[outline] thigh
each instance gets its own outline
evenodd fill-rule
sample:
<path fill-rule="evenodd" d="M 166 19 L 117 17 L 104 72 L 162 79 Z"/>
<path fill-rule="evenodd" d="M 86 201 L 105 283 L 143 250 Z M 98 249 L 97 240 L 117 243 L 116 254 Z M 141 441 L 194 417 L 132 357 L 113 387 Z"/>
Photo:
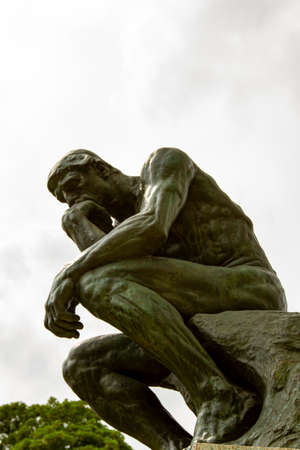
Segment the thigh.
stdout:
<path fill-rule="evenodd" d="M 170 374 L 170 371 L 157 361 L 137 344 L 125 335 L 120 333 L 95 337 L 84 341 L 72 350 L 69 358 L 75 360 L 77 365 L 87 368 L 100 373 L 114 372 L 128 376 L 148 385 L 157 386 Z"/>
<path fill-rule="evenodd" d="M 285 299 L 283 290 L 275 273 L 263 268 L 243 265 L 232 268 L 212 266 L 208 266 L 177 259 L 158 257 L 148 257 L 138 259 L 126 260 L 108 265 L 92 271 L 92 278 L 113 278 L 132 281 L 151 289 L 170 302 L 184 317 L 188 318 L 197 313 L 216 313 L 228 310 L 263 309 L 285 309 Z"/>

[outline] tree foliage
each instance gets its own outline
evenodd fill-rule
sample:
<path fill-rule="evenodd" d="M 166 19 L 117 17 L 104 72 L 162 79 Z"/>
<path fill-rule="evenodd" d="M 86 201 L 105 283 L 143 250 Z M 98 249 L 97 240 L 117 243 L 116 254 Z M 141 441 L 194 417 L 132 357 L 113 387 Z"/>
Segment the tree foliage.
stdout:
<path fill-rule="evenodd" d="M 94 412 L 82 401 L 71 401 L 65 400 L 60 403 L 52 396 L 45 405 L 36 404 L 28 406 L 24 403 L 20 402 L 12 403 L 0 406 L 0 450 L 61 450 L 65 449 L 76 450 L 96 450 L 100 449 L 109 450 L 132 450 L 130 446 L 126 444 L 123 437 L 120 432 L 108 429 Z"/>

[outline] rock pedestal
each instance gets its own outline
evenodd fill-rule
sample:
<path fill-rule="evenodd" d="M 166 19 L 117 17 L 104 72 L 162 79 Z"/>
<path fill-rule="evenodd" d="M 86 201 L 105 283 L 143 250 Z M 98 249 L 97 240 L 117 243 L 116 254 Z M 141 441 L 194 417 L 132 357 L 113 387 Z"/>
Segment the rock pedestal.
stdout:
<path fill-rule="evenodd" d="M 234 445 L 214 444 L 197 444 L 193 446 L 191 450 L 278 450 L 280 449 L 277 447 L 258 447 L 240 446 Z"/>
<path fill-rule="evenodd" d="M 218 314 L 197 314 L 191 320 L 189 326 L 229 380 L 245 388 L 253 390 L 260 395 L 262 402 L 262 407 L 256 422 L 243 436 L 231 443 L 226 443 L 231 445 L 228 450 L 236 449 L 239 445 L 261 447 L 300 448 L 300 313 L 286 313 L 274 311 L 229 311 Z M 198 444 L 192 450 L 223 449 L 224 445 Z"/>

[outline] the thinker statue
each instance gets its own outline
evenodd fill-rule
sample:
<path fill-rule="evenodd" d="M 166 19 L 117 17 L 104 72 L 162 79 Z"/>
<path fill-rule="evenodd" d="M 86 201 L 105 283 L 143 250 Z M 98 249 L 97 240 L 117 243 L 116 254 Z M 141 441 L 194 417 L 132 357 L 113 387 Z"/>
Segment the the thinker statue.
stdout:
<path fill-rule="evenodd" d="M 63 229 L 82 251 L 79 257 L 71 264 L 65 266 L 55 278 L 46 305 L 45 327 L 59 337 L 78 338 L 82 323 L 74 311 L 78 302 L 95 316 L 119 329 L 123 333 L 96 337 L 85 341 L 73 349 L 64 364 L 63 371 L 65 379 L 77 395 L 84 400 L 110 425 L 132 436 L 153 450 L 182 449 L 191 444 L 192 438 L 168 413 L 148 386 L 161 386 L 179 390 L 197 417 L 193 442 L 224 442 L 233 440 L 243 433 L 256 406 L 256 396 L 228 381 L 187 324 L 198 313 L 216 314 L 225 311 L 263 310 L 286 311 L 286 301 L 282 286 L 254 234 L 251 220 L 218 186 L 211 176 L 202 171 L 184 152 L 175 148 L 161 148 L 150 155 L 139 176 L 127 176 L 90 151 L 76 150 L 69 153 L 56 164 L 49 174 L 48 187 L 58 200 L 69 205 L 62 219 Z"/>

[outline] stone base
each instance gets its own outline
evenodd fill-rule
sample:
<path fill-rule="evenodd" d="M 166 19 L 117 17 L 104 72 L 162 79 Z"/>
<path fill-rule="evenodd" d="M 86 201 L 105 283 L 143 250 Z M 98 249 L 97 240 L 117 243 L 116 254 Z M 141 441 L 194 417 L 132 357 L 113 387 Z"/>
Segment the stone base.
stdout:
<path fill-rule="evenodd" d="M 247 432 L 235 440 L 227 443 L 229 445 L 203 444 L 197 444 L 192 450 L 209 449 L 230 449 L 250 448 L 254 449 L 265 448 L 300 448 L 300 314 L 271 311 L 229 311 L 218 314 L 197 314 L 190 320 L 190 326 L 194 333 L 202 344 L 217 363 L 228 379 L 241 386 L 258 393 L 261 400 L 261 408 L 255 421 L 250 426 Z"/>
<path fill-rule="evenodd" d="M 244 446 L 231 445 L 217 444 L 210 444 L 200 443 L 192 446 L 191 450 L 245 450 L 249 449 L 254 450 L 283 450 L 286 448 L 281 447 L 281 449 L 277 447 L 264 447 Z"/>

